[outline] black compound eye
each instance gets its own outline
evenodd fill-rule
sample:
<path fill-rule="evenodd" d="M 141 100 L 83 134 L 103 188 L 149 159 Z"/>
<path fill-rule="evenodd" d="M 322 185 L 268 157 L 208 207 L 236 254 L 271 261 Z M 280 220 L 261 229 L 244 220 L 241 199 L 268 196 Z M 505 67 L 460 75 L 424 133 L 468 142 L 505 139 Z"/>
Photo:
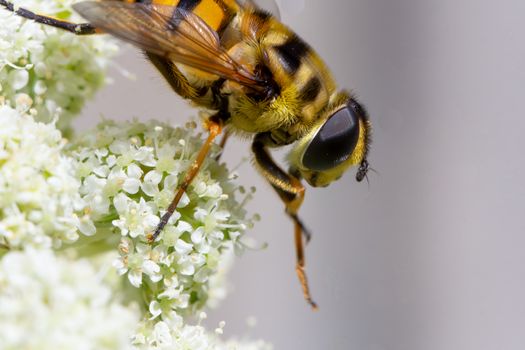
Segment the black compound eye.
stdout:
<path fill-rule="evenodd" d="M 308 146 L 303 156 L 302 161 L 304 166 L 309 169 L 319 171 L 330 169 L 340 164 L 349 158 L 353 151 L 357 143 L 359 136 L 359 118 L 353 108 L 348 106 L 335 112 L 325 123 L 320 129 Z"/>

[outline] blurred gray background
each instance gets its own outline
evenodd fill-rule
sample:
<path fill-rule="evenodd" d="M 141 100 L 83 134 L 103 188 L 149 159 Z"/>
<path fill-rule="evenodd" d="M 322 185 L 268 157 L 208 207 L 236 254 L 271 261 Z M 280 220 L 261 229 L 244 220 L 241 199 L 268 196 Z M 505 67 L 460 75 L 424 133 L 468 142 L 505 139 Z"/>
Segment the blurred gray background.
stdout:
<path fill-rule="evenodd" d="M 435 350 L 525 349 L 525 196 L 523 151 L 525 144 L 525 47 L 525 1 L 379 0 L 322 1 L 306 0 L 303 10 L 283 12 L 283 19 L 324 56 L 341 86 L 354 90 L 369 110 L 374 127 L 374 139 L 369 161 L 379 174 L 370 173 L 370 185 L 355 182 L 353 171 L 326 189 L 308 189 L 301 215 L 315 235 L 306 250 L 307 268 L 313 295 L 321 310 L 313 313 L 304 302 L 294 270 L 295 258 L 292 229 L 275 194 L 247 162 L 240 168 L 242 182 L 259 188 L 251 208 L 262 215 L 262 220 L 250 234 L 260 242 L 269 242 L 267 250 L 249 251 L 239 259 L 231 275 L 234 290 L 220 308 L 210 313 L 210 326 L 226 319 L 225 335 L 248 334 L 271 341 L 277 349 Z M 101 113 L 108 118 L 126 119 L 134 116 L 182 122 L 197 112 L 172 93 L 165 83 L 136 50 L 127 49 L 118 64 L 137 75 L 137 81 L 129 81 L 112 69 L 115 84 L 104 89 L 86 109 L 78 125 L 93 126 Z M 233 166 L 249 155 L 247 143 L 236 141 L 228 144 L 226 160 Z M 256 316 L 258 326 L 248 331 L 246 317 Z"/>

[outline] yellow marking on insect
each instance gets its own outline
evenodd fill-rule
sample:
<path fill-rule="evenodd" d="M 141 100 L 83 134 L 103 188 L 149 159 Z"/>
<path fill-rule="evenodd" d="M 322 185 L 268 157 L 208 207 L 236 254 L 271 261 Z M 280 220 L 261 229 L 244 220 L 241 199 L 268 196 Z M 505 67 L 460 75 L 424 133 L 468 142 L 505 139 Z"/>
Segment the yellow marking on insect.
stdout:
<path fill-rule="evenodd" d="M 203 0 L 192 12 L 203 19 L 213 30 L 217 31 L 223 20 L 226 14 L 220 6 L 216 2 L 209 0 Z"/>

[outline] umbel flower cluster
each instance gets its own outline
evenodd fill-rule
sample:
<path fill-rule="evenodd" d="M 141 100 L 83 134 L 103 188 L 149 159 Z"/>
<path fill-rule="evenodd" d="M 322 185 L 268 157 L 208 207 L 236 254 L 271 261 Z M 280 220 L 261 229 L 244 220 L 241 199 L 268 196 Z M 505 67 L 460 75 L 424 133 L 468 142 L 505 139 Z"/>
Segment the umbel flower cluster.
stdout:
<path fill-rule="evenodd" d="M 108 245 L 115 248 L 114 236 L 119 236 L 118 248 L 119 258 L 113 263 L 119 274 L 125 275 L 132 286 L 148 290 L 148 300 L 151 316 L 163 318 L 174 312 L 180 314 L 193 313 L 204 305 L 208 298 L 208 280 L 217 270 L 219 261 L 236 249 L 242 248 L 238 238 L 254 221 L 247 217 L 242 205 L 250 194 L 234 184 L 235 174 L 230 174 L 225 166 L 213 160 L 218 151 L 217 146 L 180 201 L 178 208 L 157 240 L 153 243 L 148 242 L 148 234 L 154 231 L 164 210 L 170 203 L 177 185 L 192 162 L 191 158 L 200 148 L 202 140 L 195 132 L 195 125 L 191 122 L 184 128 L 173 128 L 157 122 L 141 123 L 137 122 L 117 123 L 105 120 L 96 129 L 74 143 L 69 150 L 77 165 L 77 176 L 81 181 L 79 192 L 86 205 L 84 209 L 91 221 L 80 219 L 80 226 L 88 236 L 95 232 L 98 250 Z"/>
<path fill-rule="evenodd" d="M 117 46 L 108 37 L 83 38 L 27 21 L 0 9 L 0 311 L 0 349 L 269 349 L 270 345 L 263 341 L 225 340 L 223 321 L 210 332 L 202 324 L 207 306 L 216 305 L 226 293 L 225 272 L 236 252 L 243 251 L 242 237 L 257 217 L 247 215 L 243 205 L 253 194 L 235 183 L 236 175 L 215 159 L 220 150 L 215 147 L 183 197 L 173 217 L 155 242 L 148 242 L 148 236 L 155 228 L 203 141 L 197 122 L 190 122 L 183 127 L 174 127 L 165 123 L 131 121 L 118 123 L 108 120 L 103 121 L 93 130 L 67 140 L 62 131 L 75 132 L 70 127 L 70 119 L 79 112 L 84 101 L 106 82 L 105 69 Z M 70 1 L 49 0 L 43 1 L 29 0 L 17 4 L 62 18 L 77 20 L 68 7 Z"/>
<path fill-rule="evenodd" d="M 19 110 L 27 110 L 39 121 L 50 122 L 59 115 L 58 125 L 62 128 L 67 127 L 73 117 L 79 113 L 86 100 L 92 97 L 96 91 L 103 86 L 106 81 L 105 71 L 111 59 L 117 52 L 116 41 L 100 36 L 93 36 L 78 38 L 61 30 L 23 19 L 2 8 L 0 12 L 0 96 L 0 102 L 10 101 L 11 105 Z M 70 7 L 75 1 L 71 0 L 13 0 L 14 4 L 40 13 L 49 14 L 60 19 L 74 21 L 82 21 L 81 17 L 72 11 Z"/>

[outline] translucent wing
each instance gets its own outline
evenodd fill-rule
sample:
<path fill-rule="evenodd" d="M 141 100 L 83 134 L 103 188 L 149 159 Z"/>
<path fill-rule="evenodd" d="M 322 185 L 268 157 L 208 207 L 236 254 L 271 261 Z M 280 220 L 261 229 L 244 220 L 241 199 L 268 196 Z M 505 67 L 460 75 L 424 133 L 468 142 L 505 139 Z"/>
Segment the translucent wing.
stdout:
<path fill-rule="evenodd" d="M 217 75 L 226 79 L 235 81 L 253 89 L 264 89 L 267 85 L 265 81 L 260 79 L 242 65 L 231 58 L 221 45 L 217 33 L 213 30 L 199 17 L 190 12 L 171 6 L 152 4 L 128 3 L 117 1 L 88 1 L 74 4 L 73 8 L 94 26 L 100 29 L 149 52 L 162 56 L 205 72 Z"/>

